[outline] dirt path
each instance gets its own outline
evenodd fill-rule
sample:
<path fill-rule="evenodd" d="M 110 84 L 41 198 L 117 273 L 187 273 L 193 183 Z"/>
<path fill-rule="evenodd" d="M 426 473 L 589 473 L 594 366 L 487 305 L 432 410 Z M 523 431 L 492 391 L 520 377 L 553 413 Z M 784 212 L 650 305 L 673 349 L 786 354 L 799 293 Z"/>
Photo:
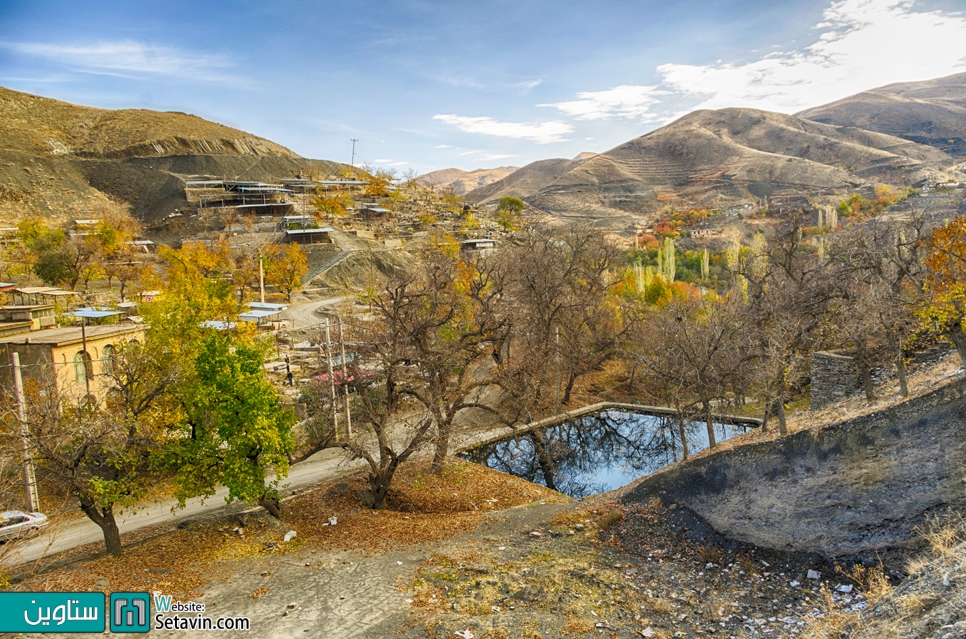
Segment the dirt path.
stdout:
<path fill-rule="evenodd" d="M 205 604 L 207 616 L 248 616 L 252 623 L 249 637 L 281 638 L 302 637 L 323 639 L 426 639 L 425 629 L 412 623 L 413 593 L 405 589 L 425 562 L 438 553 L 459 552 L 468 546 L 507 547 L 515 537 L 571 506 L 567 504 L 536 504 L 488 514 L 485 521 L 474 531 L 437 544 L 420 546 L 373 556 L 342 551 L 330 552 L 307 547 L 286 555 L 253 559 L 233 566 L 231 573 L 217 574 L 203 589 L 204 595 L 193 600 Z M 198 636 L 190 631 L 163 631 L 156 634 L 169 637 Z M 253 600 L 252 595 L 256 588 L 269 589 Z"/>

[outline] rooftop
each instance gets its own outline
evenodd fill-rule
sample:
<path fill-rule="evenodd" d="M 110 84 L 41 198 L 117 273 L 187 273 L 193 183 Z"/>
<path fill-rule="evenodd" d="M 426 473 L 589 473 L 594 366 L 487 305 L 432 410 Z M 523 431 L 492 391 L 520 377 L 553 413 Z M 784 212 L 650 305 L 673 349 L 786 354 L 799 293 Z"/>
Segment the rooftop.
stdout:
<path fill-rule="evenodd" d="M 82 342 L 82 332 L 80 326 L 53 328 L 7 336 L 0 336 L 0 344 L 42 344 L 54 346 L 59 346 Z M 144 332 L 144 326 L 115 325 L 90 326 L 86 328 L 86 336 L 88 341 L 118 335 Z"/>

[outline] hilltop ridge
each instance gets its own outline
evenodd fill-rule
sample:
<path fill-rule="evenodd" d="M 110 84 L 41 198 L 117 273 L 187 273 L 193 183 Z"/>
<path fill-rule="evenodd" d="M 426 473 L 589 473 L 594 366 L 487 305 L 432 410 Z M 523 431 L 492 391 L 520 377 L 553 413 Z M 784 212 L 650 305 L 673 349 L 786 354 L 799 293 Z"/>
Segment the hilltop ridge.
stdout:
<path fill-rule="evenodd" d="M 135 216 L 146 221 L 157 220 L 185 206 L 184 178 L 198 174 L 240 179 L 265 180 L 311 172 L 334 173 L 341 167 L 338 163 L 305 159 L 285 147 L 252 134 L 188 114 L 137 109 L 112 110 L 92 108 L 23 93 L 0 87 L 0 224 L 11 227 L 26 214 L 61 220 L 112 201 L 129 204 Z"/>

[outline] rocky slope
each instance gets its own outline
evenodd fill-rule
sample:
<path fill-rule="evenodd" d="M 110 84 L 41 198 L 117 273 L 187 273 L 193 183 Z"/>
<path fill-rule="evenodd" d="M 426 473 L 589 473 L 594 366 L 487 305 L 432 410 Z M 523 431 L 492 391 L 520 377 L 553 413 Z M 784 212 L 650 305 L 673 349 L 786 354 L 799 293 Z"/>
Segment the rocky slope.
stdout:
<path fill-rule="evenodd" d="M 966 450 L 966 380 L 961 378 L 934 391 L 885 410 L 811 430 L 804 430 L 773 441 L 748 444 L 692 460 L 646 478 L 622 492 L 625 503 L 647 503 L 655 497 L 693 510 L 721 535 L 734 540 L 785 551 L 817 552 L 829 558 L 863 556 L 873 560 L 880 552 L 915 543 L 917 530 L 932 516 L 952 507 L 961 513 L 966 504 L 962 489 L 966 474 L 961 459 Z"/>
<path fill-rule="evenodd" d="M 796 114 L 802 118 L 837 126 L 856 127 L 899 137 L 935 147 L 959 159 L 966 159 L 966 72 L 928 81 L 893 84 L 854 95 L 832 103 L 812 108 Z"/>
<path fill-rule="evenodd" d="M 335 163 L 308 160 L 271 141 L 191 115 L 143 110 L 108 110 L 85 107 L 0 88 L 0 224 L 10 226 L 26 213 L 62 220 L 112 199 L 130 204 L 135 215 L 150 222 L 186 205 L 182 181 L 189 175 L 204 174 L 231 178 L 261 180 L 291 176 L 310 169 L 327 173 L 339 168 Z"/>
<path fill-rule="evenodd" d="M 465 171 L 455 168 L 443 169 L 420 176 L 417 181 L 424 185 L 444 188 L 452 188 L 454 193 L 461 195 L 473 190 L 480 188 L 504 178 L 516 171 L 519 167 L 509 166 L 504 166 L 491 169 L 477 169 L 473 171 Z"/>

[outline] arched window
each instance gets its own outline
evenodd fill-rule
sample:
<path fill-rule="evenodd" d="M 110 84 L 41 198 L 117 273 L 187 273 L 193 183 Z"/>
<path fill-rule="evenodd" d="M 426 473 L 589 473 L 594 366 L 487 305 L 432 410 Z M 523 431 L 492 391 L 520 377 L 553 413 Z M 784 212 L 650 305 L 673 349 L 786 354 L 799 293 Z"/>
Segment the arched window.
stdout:
<path fill-rule="evenodd" d="M 78 351 L 74 356 L 73 361 L 75 381 L 79 383 L 84 383 L 90 376 L 92 379 L 91 359 L 89 354 L 85 351 Z"/>
<path fill-rule="evenodd" d="M 102 370 L 107 374 L 112 373 L 113 371 L 116 354 L 116 348 L 112 345 L 107 345 L 102 349 L 101 356 Z"/>

